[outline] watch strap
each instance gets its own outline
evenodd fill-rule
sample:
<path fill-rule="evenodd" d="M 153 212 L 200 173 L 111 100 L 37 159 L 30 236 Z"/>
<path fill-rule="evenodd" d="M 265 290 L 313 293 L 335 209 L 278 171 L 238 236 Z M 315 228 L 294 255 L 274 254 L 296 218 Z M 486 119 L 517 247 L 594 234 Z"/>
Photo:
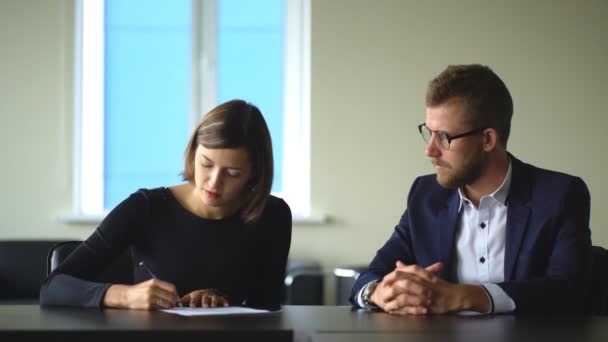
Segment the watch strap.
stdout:
<path fill-rule="evenodd" d="M 375 289 L 379 282 L 378 280 L 375 280 L 371 282 L 365 285 L 365 286 L 362 293 L 362 301 L 366 308 L 371 309 L 378 309 L 379 307 L 375 304 L 370 301 L 370 298 Z"/>

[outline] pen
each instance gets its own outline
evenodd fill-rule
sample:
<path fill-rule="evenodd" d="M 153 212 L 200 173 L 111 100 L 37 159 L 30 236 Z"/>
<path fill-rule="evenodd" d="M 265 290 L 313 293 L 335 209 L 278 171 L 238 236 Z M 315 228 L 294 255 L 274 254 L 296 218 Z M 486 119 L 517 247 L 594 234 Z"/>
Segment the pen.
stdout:
<path fill-rule="evenodd" d="M 155 276 L 155 275 L 147 266 L 144 262 L 145 261 L 140 261 L 139 264 L 139 266 L 143 268 L 149 275 L 150 276 L 155 279 L 159 279 L 159 278 Z M 177 306 L 182 307 L 183 307 L 183 305 L 179 299 L 179 293 L 178 296 Z"/>

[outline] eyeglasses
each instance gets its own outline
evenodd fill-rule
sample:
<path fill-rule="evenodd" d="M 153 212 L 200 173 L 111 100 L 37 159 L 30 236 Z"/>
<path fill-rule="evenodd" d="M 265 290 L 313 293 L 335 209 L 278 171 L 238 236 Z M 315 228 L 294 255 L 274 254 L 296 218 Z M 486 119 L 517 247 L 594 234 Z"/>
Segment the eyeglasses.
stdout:
<path fill-rule="evenodd" d="M 482 132 L 486 128 L 479 128 L 460 134 L 452 136 L 444 132 L 438 131 L 433 131 L 428 128 L 425 123 L 421 123 L 423 124 L 418 125 L 418 129 L 424 141 L 428 144 L 430 143 L 433 132 L 439 141 L 442 148 L 448 151 L 450 146 L 451 141 L 461 138 L 478 134 Z"/>

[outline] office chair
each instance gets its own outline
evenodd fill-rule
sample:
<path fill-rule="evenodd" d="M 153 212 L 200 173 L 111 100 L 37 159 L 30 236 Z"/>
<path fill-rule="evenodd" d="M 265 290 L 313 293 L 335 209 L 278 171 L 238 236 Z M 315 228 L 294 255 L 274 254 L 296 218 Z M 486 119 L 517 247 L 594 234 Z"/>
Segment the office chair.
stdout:
<path fill-rule="evenodd" d="M 356 281 L 360 275 L 367 271 L 367 265 L 352 265 L 350 266 L 345 266 L 339 267 L 334 269 L 334 274 L 336 278 L 336 305 L 351 305 L 349 298 L 353 287 Z"/>
<path fill-rule="evenodd" d="M 598 246 L 592 246 L 592 299 L 591 307 L 593 315 L 608 315 L 608 251 L 602 247 Z"/>
<path fill-rule="evenodd" d="M 133 265 L 131 255 L 131 249 L 129 248 L 105 270 L 95 279 L 95 281 L 122 284 L 133 284 Z M 65 260 L 69 257 L 69 255 L 83 242 L 79 241 L 63 241 L 52 246 L 48 251 L 47 258 L 47 276 Z"/>
<path fill-rule="evenodd" d="M 7 241 L 0 241 L 0 304 L 37 304 L 39 301 L 39 292 L 42 284 L 46 278 L 45 262 L 48 249 L 60 241 L 48 240 L 11 240 Z"/>
<path fill-rule="evenodd" d="M 324 275 L 318 262 L 309 260 L 290 260 L 288 261 L 284 283 L 283 304 L 290 305 L 323 305 L 324 285 Z"/>

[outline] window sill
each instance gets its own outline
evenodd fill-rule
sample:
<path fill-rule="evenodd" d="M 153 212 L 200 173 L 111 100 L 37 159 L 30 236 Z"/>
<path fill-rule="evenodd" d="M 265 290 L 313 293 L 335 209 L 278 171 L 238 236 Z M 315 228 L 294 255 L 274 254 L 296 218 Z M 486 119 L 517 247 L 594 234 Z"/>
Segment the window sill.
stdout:
<path fill-rule="evenodd" d="M 64 214 L 58 216 L 57 219 L 60 223 L 71 225 L 99 225 L 106 215 L 75 214 Z M 294 215 L 292 219 L 293 225 L 298 225 L 311 226 L 322 225 L 328 223 L 328 217 L 324 215 L 316 216 L 312 215 L 304 216 L 298 215 Z"/>

